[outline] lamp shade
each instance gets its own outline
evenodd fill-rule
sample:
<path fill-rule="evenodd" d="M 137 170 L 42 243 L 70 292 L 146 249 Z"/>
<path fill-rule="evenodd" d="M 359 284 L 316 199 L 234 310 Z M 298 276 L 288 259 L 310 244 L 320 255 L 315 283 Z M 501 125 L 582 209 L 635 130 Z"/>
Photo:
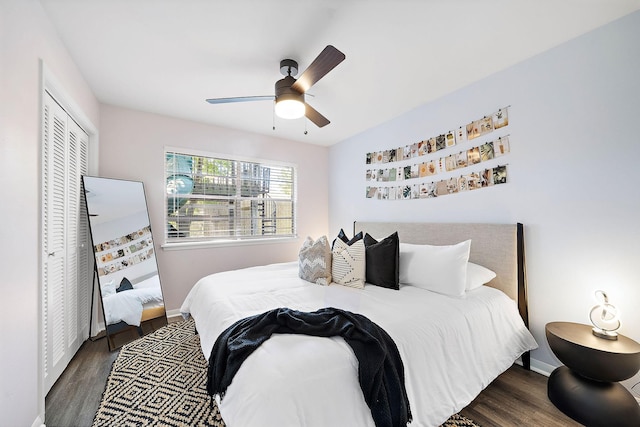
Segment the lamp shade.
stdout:
<path fill-rule="evenodd" d="M 275 109 L 276 115 L 281 118 L 286 119 L 296 119 L 304 116 L 305 112 L 305 104 L 298 99 L 295 99 L 300 97 L 286 95 L 282 95 L 276 100 Z"/>

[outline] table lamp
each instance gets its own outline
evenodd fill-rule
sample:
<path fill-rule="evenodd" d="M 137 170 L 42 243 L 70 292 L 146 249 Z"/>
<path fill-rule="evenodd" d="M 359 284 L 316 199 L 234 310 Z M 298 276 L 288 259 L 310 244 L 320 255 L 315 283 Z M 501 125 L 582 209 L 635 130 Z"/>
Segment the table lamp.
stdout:
<path fill-rule="evenodd" d="M 604 291 L 598 289 L 595 293 L 595 297 L 599 304 L 598 304 L 592 308 L 589 315 L 591 322 L 593 325 L 592 333 L 597 337 L 610 340 L 618 340 L 618 335 L 616 331 L 620 328 L 620 323 L 616 307 L 609 303 L 607 295 Z"/>

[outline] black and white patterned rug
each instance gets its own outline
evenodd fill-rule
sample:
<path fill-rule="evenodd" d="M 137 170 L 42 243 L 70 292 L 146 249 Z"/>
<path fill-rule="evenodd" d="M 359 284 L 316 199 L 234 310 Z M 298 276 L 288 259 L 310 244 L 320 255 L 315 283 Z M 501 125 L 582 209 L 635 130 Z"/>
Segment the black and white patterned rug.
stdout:
<path fill-rule="evenodd" d="M 142 338 L 123 347 L 113 365 L 100 405 L 93 422 L 93 427 L 130 426 L 210 426 L 221 427 L 225 426 L 216 404 L 206 392 L 207 363 L 201 352 L 199 336 L 195 334 L 194 324 L 192 320 L 176 323 L 172 323 Z M 472 421 L 456 413 L 445 423 L 443 427 L 480 427 Z"/>

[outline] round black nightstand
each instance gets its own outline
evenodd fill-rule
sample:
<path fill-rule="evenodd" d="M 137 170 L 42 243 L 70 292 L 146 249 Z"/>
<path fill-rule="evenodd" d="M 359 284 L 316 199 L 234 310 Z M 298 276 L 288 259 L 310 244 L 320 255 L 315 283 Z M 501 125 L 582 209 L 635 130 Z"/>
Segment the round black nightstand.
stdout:
<path fill-rule="evenodd" d="M 607 340 L 593 335 L 591 326 L 567 322 L 551 322 L 546 325 L 546 337 L 551 349 L 564 365 L 554 370 L 548 379 L 548 397 L 560 410 L 573 419 L 588 426 L 640 426 L 640 405 L 627 389 L 617 382 L 630 378 L 640 370 L 640 344 L 620 334 L 617 340 Z"/>

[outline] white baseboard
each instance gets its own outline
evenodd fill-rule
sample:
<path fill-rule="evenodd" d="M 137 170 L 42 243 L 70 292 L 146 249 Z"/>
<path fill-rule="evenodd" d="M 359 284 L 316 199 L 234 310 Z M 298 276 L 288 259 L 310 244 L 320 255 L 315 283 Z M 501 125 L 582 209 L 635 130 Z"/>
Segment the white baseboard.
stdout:
<path fill-rule="evenodd" d="M 545 363 L 535 359 L 531 358 L 530 361 L 530 370 L 548 377 L 551 373 L 556 367 Z M 523 366 L 522 359 L 521 357 L 516 359 L 515 364 Z"/>
<path fill-rule="evenodd" d="M 538 360 L 533 358 L 531 358 L 531 367 L 530 365 L 531 370 L 538 373 L 548 377 L 553 371 L 557 366 L 554 366 Z"/>
<path fill-rule="evenodd" d="M 106 330 L 104 322 L 99 321 L 94 323 L 91 331 L 92 335 L 88 338 L 95 338 L 102 335 L 106 332 Z"/>
<path fill-rule="evenodd" d="M 31 426 L 32 427 L 46 427 L 46 426 L 40 416 L 40 414 L 34 421 Z"/>
<path fill-rule="evenodd" d="M 179 309 L 173 309 L 175 310 L 170 310 L 166 312 L 167 318 L 169 320 L 176 320 L 176 318 L 178 318 L 182 319 L 182 314 L 181 314 Z"/>

